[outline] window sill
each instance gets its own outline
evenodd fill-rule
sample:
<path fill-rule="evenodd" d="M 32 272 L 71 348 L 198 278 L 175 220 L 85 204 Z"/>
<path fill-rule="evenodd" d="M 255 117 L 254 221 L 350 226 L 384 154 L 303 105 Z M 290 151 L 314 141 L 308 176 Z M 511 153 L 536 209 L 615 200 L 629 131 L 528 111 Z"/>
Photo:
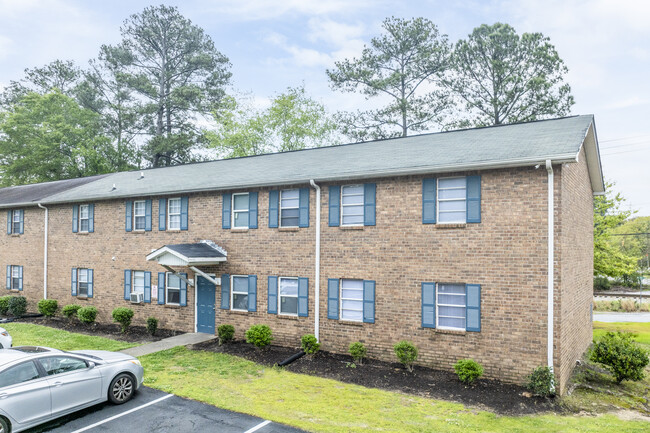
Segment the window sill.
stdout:
<path fill-rule="evenodd" d="M 85 236 L 89 235 L 89 232 L 77 232 L 76 235 Z"/>
<path fill-rule="evenodd" d="M 298 321 L 299 319 L 299 317 L 297 316 L 281 314 L 277 314 L 277 316 L 279 319 L 288 320 Z"/>
<path fill-rule="evenodd" d="M 23 291 L 16 289 L 9 289 L 11 290 L 7 290 L 11 293 L 20 293 Z"/>
<path fill-rule="evenodd" d="M 233 233 L 245 233 L 249 231 L 249 228 L 233 228 L 229 230 Z"/>
<path fill-rule="evenodd" d="M 180 232 L 183 230 L 179 229 L 174 229 L 168 228 L 164 231 L 171 232 Z M 143 230 L 142 232 L 144 232 Z"/>
<path fill-rule="evenodd" d="M 230 310 L 224 310 L 226 311 L 230 314 L 239 315 L 248 315 L 253 312 L 246 311 L 234 310 L 228 309 Z"/>
<path fill-rule="evenodd" d="M 129 233 L 133 234 L 142 235 L 146 233 L 146 231 L 144 230 L 133 230 Z"/>
<path fill-rule="evenodd" d="M 279 227 L 278 230 L 280 232 L 297 232 L 301 229 L 298 227 Z"/>
<path fill-rule="evenodd" d="M 364 230 L 365 226 L 362 225 L 358 226 L 357 225 L 351 226 L 346 226 L 342 225 L 338 227 L 342 230 Z"/>
<path fill-rule="evenodd" d="M 166 304 L 165 303 L 164 308 L 173 309 L 181 309 L 182 307 L 183 306 L 172 304 Z"/>
<path fill-rule="evenodd" d="M 76 295 L 75 297 L 79 300 L 87 301 L 91 299 L 90 297 L 82 295 Z"/>
<path fill-rule="evenodd" d="M 14 237 L 20 237 L 21 235 L 22 234 L 13 233 L 9 236 Z"/>
<path fill-rule="evenodd" d="M 358 327 L 362 327 L 364 326 L 364 322 L 360 322 L 352 321 L 348 320 L 338 319 L 338 322 L 344 325 L 348 325 Z"/>
<path fill-rule="evenodd" d="M 466 228 L 468 224 L 464 223 L 437 223 L 439 224 L 435 224 L 435 228 L 438 229 L 449 229 L 462 228 Z"/>
<path fill-rule="evenodd" d="M 458 335 L 463 336 L 468 334 L 468 332 L 464 330 L 441 329 L 435 328 L 422 328 L 420 329 L 426 330 L 430 330 L 434 332 L 435 333 L 443 334 Z"/>

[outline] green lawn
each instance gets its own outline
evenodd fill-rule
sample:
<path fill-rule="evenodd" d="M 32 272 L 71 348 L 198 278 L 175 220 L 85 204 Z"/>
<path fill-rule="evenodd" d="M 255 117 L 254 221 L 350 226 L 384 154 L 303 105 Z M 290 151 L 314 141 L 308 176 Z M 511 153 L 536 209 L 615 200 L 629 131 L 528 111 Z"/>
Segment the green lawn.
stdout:
<path fill-rule="evenodd" d="M 648 346 L 647 349 L 650 349 L 650 322 L 645 323 L 627 322 L 608 323 L 604 322 L 594 322 L 594 337 L 595 339 L 603 335 L 609 331 L 618 331 L 631 332 L 637 335 L 633 338 L 638 342 Z"/>
<path fill-rule="evenodd" d="M 39 325 L 26 323 L 8 323 L 1 325 L 9 332 L 13 339 L 13 346 L 24 345 L 28 345 L 45 346 L 65 350 L 97 349 L 102 350 L 117 351 L 131 347 L 137 346 L 138 344 L 114 340 L 106 338 L 75 333 Z"/>

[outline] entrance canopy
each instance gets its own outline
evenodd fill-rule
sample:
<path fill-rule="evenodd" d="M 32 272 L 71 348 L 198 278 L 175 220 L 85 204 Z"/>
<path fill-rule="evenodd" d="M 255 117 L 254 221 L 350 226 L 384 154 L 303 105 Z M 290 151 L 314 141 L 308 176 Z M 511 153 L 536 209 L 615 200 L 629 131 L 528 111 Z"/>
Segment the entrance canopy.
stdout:
<path fill-rule="evenodd" d="M 205 240 L 198 243 L 184 244 L 166 245 L 148 254 L 146 258 L 149 261 L 157 261 L 160 265 L 167 266 L 175 266 L 186 267 L 214 265 L 227 261 L 227 252 L 213 242 Z"/>

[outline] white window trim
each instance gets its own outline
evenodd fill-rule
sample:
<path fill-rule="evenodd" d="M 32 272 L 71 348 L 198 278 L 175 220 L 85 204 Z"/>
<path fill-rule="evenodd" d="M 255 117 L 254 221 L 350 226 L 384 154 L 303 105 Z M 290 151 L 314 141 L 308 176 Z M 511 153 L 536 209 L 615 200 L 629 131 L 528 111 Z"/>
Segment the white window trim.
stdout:
<path fill-rule="evenodd" d="M 81 204 L 83 205 L 79 205 L 78 224 L 78 231 L 81 233 L 88 233 L 90 227 L 89 223 L 90 219 L 89 210 L 89 204 Z M 88 210 L 87 209 L 88 217 L 86 218 L 82 218 L 82 207 L 86 207 Z M 88 227 L 86 230 L 82 230 L 82 223 L 81 225 L 82 220 L 87 220 L 88 222 Z"/>
<path fill-rule="evenodd" d="M 167 201 L 167 230 L 170 231 L 180 231 L 181 229 L 181 219 L 180 217 L 182 213 L 182 201 L 181 197 L 172 197 L 174 198 L 169 198 Z M 176 213 L 172 214 L 170 210 L 171 208 L 171 201 L 173 200 L 178 200 L 180 204 L 180 209 L 178 213 Z M 178 228 L 172 228 L 171 225 L 171 216 L 174 215 L 179 215 L 179 224 Z"/>
<path fill-rule="evenodd" d="M 461 201 L 461 199 L 439 199 L 439 192 L 440 191 L 439 184 L 440 180 L 454 179 L 458 179 L 462 178 L 466 180 L 468 176 L 454 176 L 450 177 L 436 178 L 436 221 L 441 224 L 465 224 L 467 221 L 467 212 L 465 209 L 465 218 L 464 220 L 440 222 L 440 207 L 439 203 L 442 201 Z M 467 190 L 467 181 L 464 188 L 457 187 L 451 188 L 445 188 L 445 190 L 462 189 Z M 467 192 L 464 201 L 467 207 Z M 452 211 L 455 212 L 461 212 L 459 211 Z"/>
<path fill-rule="evenodd" d="M 12 222 L 11 226 L 12 230 L 12 234 L 20 234 L 20 210 L 12 210 Z M 17 224 L 18 225 L 18 229 L 16 230 L 15 224 L 16 225 Z"/>
<path fill-rule="evenodd" d="M 234 280 L 236 277 L 241 278 L 246 278 L 248 281 L 248 275 L 231 275 L 230 294 L 230 310 L 235 311 L 237 311 L 248 312 L 248 308 L 244 309 L 238 309 L 234 308 L 234 304 L 233 299 L 234 301 Z M 248 293 L 248 284 L 245 292 L 248 297 Z M 239 294 L 243 294 L 243 292 L 236 292 Z"/>
<path fill-rule="evenodd" d="M 459 285 L 465 286 L 465 283 L 436 283 L 435 292 L 435 306 L 436 328 L 438 329 L 458 331 L 466 331 L 467 322 L 465 328 L 452 327 L 439 325 L 439 320 L 440 316 L 439 311 L 439 306 L 459 307 L 459 305 L 443 304 L 438 303 L 438 297 L 439 291 L 438 289 L 440 284 L 445 285 Z M 459 296 L 463 296 L 465 299 L 465 303 L 464 307 L 466 312 L 467 306 L 466 291 L 463 295 L 457 294 L 449 294 L 445 293 L 445 295 Z M 447 317 L 453 317 L 451 316 L 444 316 Z"/>
<path fill-rule="evenodd" d="M 77 296 L 86 297 L 88 297 L 88 268 L 77 268 Z M 80 277 L 82 269 L 86 271 L 86 282 L 85 280 L 86 286 L 86 293 L 85 295 L 80 293 L 80 283 L 81 285 Z"/>
<path fill-rule="evenodd" d="M 362 302 L 362 306 L 361 310 L 357 310 L 347 309 L 345 310 L 354 311 L 361 311 L 361 320 L 347 319 L 343 319 L 343 300 L 342 291 L 343 289 L 342 284 L 344 280 L 363 281 L 362 279 L 354 278 L 339 279 L 339 320 L 357 323 L 363 323 L 363 285 L 361 290 L 362 292 L 362 297 L 360 301 Z M 345 300 L 359 301 L 359 299 L 346 298 Z"/>
<path fill-rule="evenodd" d="M 363 217 L 361 223 L 349 224 L 344 224 L 343 221 L 344 212 L 343 211 L 344 207 L 359 206 L 358 204 L 350 204 L 344 205 L 343 200 L 343 191 L 345 187 L 360 187 L 364 188 L 364 184 L 352 184 L 348 185 L 342 185 L 340 189 L 340 226 L 364 226 L 364 222 L 363 220 L 365 217 L 365 208 L 364 209 L 364 213 L 360 215 Z M 363 198 L 361 205 L 363 207 L 365 207 L 365 194 L 365 190 L 361 195 Z"/>
<path fill-rule="evenodd" d="M 279 213 L 278 217 L 279 219 L 279 223 L 278 227 L 283 228 L 295 228 L 299 227 L 300 222 L 300 214 L 298 214 L 298 224 L 288 226 L 282 225 L 282 210 L 300 209 L 300 189 L 287 189 L 280 191 L 279 202 Z M 298 205 L 294 207 L 282 207 L 282 194 L 286 191 L 298 191 Z"/>
<path fill-rule="evenodd" d="M 248 192 L 244 193 L 233 193 L 231 200 L 231 229 L 249 229 L 249 224 L 248 222 L 244 228 L 244 226 L 238 227 L 235 226 L 235 216 L 236 212 L 246 212 L 249 216 L 248 221 L 250 221 L 250 196 Z M 245 211 L 242 209 L 237 211 L 235 209 L 235 196 L 242 196 L 244 195 L 249 197 L 248 205 Z"/>
<path fill-rule="evenodd" d="M 165 305 L 172 305 L 179 306 L 181 302 L 177 303 L 169 302 L 168 289 L 169 291 L 169 276 L 171 275 L 175 275 L 174 273 L 170 272 L 166 272 L 165 285 Z M 179 294 L 179 302 L 180 300 L 180 293 L 181 281 L 179 276 L 179 284 L 178 288 Z M 177 287 L 172 288 L 175 290 L 176 288 Z"/>
<path fill-rule="evenodd" d="M 145 231 L 146 227 L 146 200 L 139 200 L 133 202 L 133 231 Z M 141 229 L 136 228 L 136 217 L 143 217 L 145 222 L 144 227 Z M 144 213 L 141 215 L 136 214 L 136 204 L 138 203 L 144 203 Z"/>
<path fill-rule="evenodd" d="M 19 290 L 19 286 L 15 288 L 14 282 L 14 278 L 16 278 L 22 281 L 22 277 L 20 275 L 20 266 L 18 265 L 11 265 L 11 278 L 10 289 L 13 290 Z M 17 270 L 19 275 L 18 277 L 14 277 L 14 270 Z"/>
<path fill-rule="evenodd" d="M 278 305 L 277 310 L 279 315 L 298 317 L 298 300 L 299 296 L 297 292 L 295 297 L 290 295 L 283 297 L 289 298 L 296 298 L 296 307 L 297 305 L 296 313 L 281 313 L 281 299 L 283 296 L 281 294 L 281 280 L 294 280 L 298 282 L 298 277 L 278 277 Z M 298 289 L 299 291 L 299 286 Z"/>
<path fill-rule="evenodd" d="M 143 287 L 142 285 L 143 290 L 142 292 L 144 295 L 145 279 L 145 271 L 133 270 L 131 272 L 132 276 L 131 287 L 131 293 L 140 293 L 136 291 L 135 290 L 135 274 L 138 272 L 142 272 L 143 274 Z"/>

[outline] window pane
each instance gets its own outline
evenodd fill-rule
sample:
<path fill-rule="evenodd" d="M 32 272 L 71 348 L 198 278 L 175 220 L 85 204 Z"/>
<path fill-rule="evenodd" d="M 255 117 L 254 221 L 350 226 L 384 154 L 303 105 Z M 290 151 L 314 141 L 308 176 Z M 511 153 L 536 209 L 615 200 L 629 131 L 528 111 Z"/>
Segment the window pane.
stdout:
<path fill-rule="evenodd" d="M 132 274 L 134 275 L 133 280 L 132 292 L 135 293 L 144 293 L 144 272 L 140 271 L 137 271 Z"/>
<path fill-rule="evenodd" d="M 456 211 L 465 212 L 466 208 L 466 200 L 454 200 L 452 201 L 443 201 L 439 202 L 440 209 L 440 213 L 451 211 Z"/>
<path fill-rule="evenodd" d="M 179 289 L 180 287 L 180 278 L 176 275 L 172 274 L 168 274 L 168 279 L 167 284 L 169 288 L 174 288 Z"/>
<path fill-rule="evenodd" d="M 459 307 L 443 306 L 439 306 L 438 312 L 441 317 L 446 316 L 465 318 L 465 306 Z"/>
<path fill-rule="evenodd" d="M 363 219 L 364 219 L 363 215 L 358 215 L 360 216 L 343 216 L 342 220 L 342 224 L 344 225 L 363 224 Z"/>
<path fill-rule="evenodd" d="M 20 278 L 14 278 L 16 277 L 12 278 L 12 283 L 11 289 L 18 290 L 20 286 Z"/>
<path fill-rule="evenodd" d="M 178 197 L 174 199 L 170 199 L 169 202 L 169 214 L 180 214 L 181 210 L 181 201 Z"/>
<path fill-rule="evenodd" d="M 299 218 L 295 217 L 290 217 L 292 218 L 282 218 L 281 221 L 281 227 L 297 227 L 299 224 Z"/>
<path fill-rule="evenodd" d="M 167 303 L 179 304 L 180 302 L 180 290 L 176 289 L 168 289 L 167 292 Z"/>
<path fill-rule="evenodd" d="M 20 223 L 18 222 L 14 222 L 12 231 L 15 235 L 16 234 L 20 233 Z"/>
<path fill-rule="evenodd" d="M 438 198 L 441 199 L 463 199 L 463 201 L 466 197 L 466 191 L 463 187 L 463 189 L 440 189 L 438 192 Z"/>
<path fill-rule="evenodd" d="M 169 215 L 169 228 L 172 229 L 180 229 L 180 215 Z"/>
<path fill-rule="evenodd" d="M 248 277 L 233 277 L 233 292 L 246 293 L 248 293 Z"/>
<path fill-rule="evenodd" d="M 78 295 L 87 296 L 88 294 L 88 283 L 86 282 L 79 282 L 78 285 Z"/>
<path fill-rule="evenodd" d="M 363 292 L 362 290 L 352 289 L 342 289 L 341 294 L 341 298 L 362 300 L 363 298 Z"/>
<path fill-rule="evenodd" d="M 362 290 L 363 288 L 363 280 L 361 280 L 345 279 L 341 281 L 341 287 L 344 289 L 355 289 Z"/>
<path fill-rule="evenodd" d="M 248 310 L 248 295 L 246 294 L 238 294 L 234 293 L 233 296 L 233 309 L 244 310 Z"/>
<path fill-rule="evenodd" d="M 143 201 L 137 201 L 135 202 L 134 203 L 134 214 L 137 215 L 145 215 L 145 202 Z"/>
<path fill-rule="evenodd" d="M 297 314 L 297 310 L 298 300 L 296 297 L 281 297 L 280 306 L 280 312 L 287 314 Z"/>
<path fill-rule="evenodd" d="M 299 190 L 283 190 L 281 193 L 281 208 L 297 208 L 299 205 Z"/>
<path fill-rule="evenodd" d="M 363 205 L 364 201 L 364 197 L 363 194 L 361 195 L 343 195 L 342 200 L 342 204 L 345 205 Z"/>
<path fill-rule="evenodd" d="M 80 220 L 80 231 L 83 232 L 88 232 L 89 228 L 89 220 L 87 219 L 84 219 Z"/>
<path fill-rule="evenodd" d="M 362 301 L 358 301 L 348 300 L 343 299 L 341 302 L 341 308 L 344 310 L 351 310 L 362 311 L 363 309 L 363 303 Z"/>
<path fill-rule="evenodd" d="M 465 304 L 465 297 L 460 295 L 442 294 L 441 293 L 438 297 L 438 303 L 440 304 L 455 305 L 460 305 L 464 306 Z"/>
<path fill-rule="evenodd" d="M 439 326 L 456 328 L 461 329 L 465 329 L 465 319 L 463 318 L 453 318 L 439 317 L 438 322 Z"/>
<path fill-rule="evenodd" d="M 345 195 L 349 195 L 353 194 L 362 195 L 364 194 L 364 186 L 362 185 L 354 185 L 352 186 L 343 186 L 342 189 L 342 194 Z"/>
<path fill-rule="evenodd" d="M 285 209 L 281 210 L 281 227 L 294 227 L 299 225 L 299 209 Z"/>
<path fill-rule="evenodd" d="M 362 321 L 363 315 L 362 311 L 358 311 L 342 310 L 341 313 L 341 318 L 346 320 L 361 321 Z"/>
<path fill-rule="evenodd" d="M 363 216 L 364 214 L 364 206 L 362 205 L 356 205 L 354 206 L 346 206 L 342 207 L 342 211 L 344 216 L 354 215 L 358 215 Z"/>
<path fill-rule="evenodd" d="M 89 216 L 89 206 L 87 205 L 81 205 L 79 209 L 80 211 L 80 218 L 83 219 L 87 219 Z"/>
<path fill-rule="evenodd" d="M 248 210 L 249 206 L 249 195 L 247 194 L 241 194 L 239 195 L 233 195 L 233 210 Z"/>
<path fill-rule="evenodd" d="M 281 213 L 282 217 L 282 218 L 291 217 L 299 217 L 299 209 L 283 209 Z"/>
<path fill-rule="evenodd" d="M 0 388 L 21 383 L 38 378 L 39 374 L 37 369 L 33 362 L 30 361 L 10 368 L 0 374 Z"/>
<path fill-rule="evenodd" d="M 466 177 L 461 177 L 459 178 L 444 178 L 438 179 L 438 189 L 451 188 L 466 188 Z"/>
<path fill-rule="evenodd" d="M 87 368 L 87 366 L 85 362 L 81 360 L 73 358 L 65 357 L 49 357 L 45 358 L 41 358 L 39 361 L 45 370 L 48 376 L 54 375 Z"/>
<path fill-rule="evenodd" d="M 19 211 L 13 211 L 13 222 L 19 222 L 20 220 L 20 215 Z"/>
<path fill-rule="evenodd" d="M 444 223 L 449 222 L 453 223 L 457 222 L 459 223 L 463 223 L 466 221 L 465 212 L 442 212 L 440 213 L 439 214 L 439 222 Z"/>
<path fill-rule="evenodd" d="M 297 296 L 298 294 L 298 280 L 294 279 L 280 279 L 280 295 Z"/>
<path fill-rule="evenodd" d="M 15 278 L 19 278 L 20 276 L 20 268 L 17 266 L 12 266 L 12 276 Z"/>
<path fill-rule="evenodd" d="M 79 282 L 87 282 L 87 269 L 79 269 L 78 272 L 78 278 Z"/>
<path fill-rule="evenodd" d="M 235 212 L 234 215 L 234 227 L 240 227 L 247 228 L 249 223 L 249 218 L 248 211 L 242 211 L 244 212 L 239 211 L 241 212 Z"/>
<path fill-rule="evenodd" d="M 135 229 L 138 230 L 144 230 L 145 228 L 145 217 L 143 216 L 136 216 L 135 219 Z M 176 218 L 181 218 L 178 216 L 173 216 Z"/>
<path fill-rule="evenodd" d="M 438 288 L 439 293 L 446 293 L 465 294 L 465 285 L 463 284 L 440 284 L 439 283 Z"/>

